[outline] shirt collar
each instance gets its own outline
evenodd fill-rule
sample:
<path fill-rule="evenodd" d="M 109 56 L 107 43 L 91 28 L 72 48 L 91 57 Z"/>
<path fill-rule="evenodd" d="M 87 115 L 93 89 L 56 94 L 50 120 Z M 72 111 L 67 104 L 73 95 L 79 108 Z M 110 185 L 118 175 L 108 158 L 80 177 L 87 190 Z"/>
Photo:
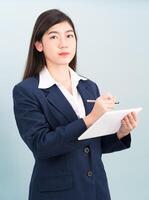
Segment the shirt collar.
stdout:
<path fill-rule="evenodd" d="M 60 84 L 54 80 L 52 76 L 49 72 L 46 66 L 45 66 L 41 71 L 39 74 L 39 83 L 38 88 L 43 89 L 49 88 L 50 87 L 55 84 L 58 85 Z M 77 86 L 79 81 L 79 80 L 83 79 L 81 80 L 87 80 L 87 78 L 81 76 L 76 73 L 73 69 L 69 67 L 69 69 L 71 77 L 72 84 L 75 86 Z"/>

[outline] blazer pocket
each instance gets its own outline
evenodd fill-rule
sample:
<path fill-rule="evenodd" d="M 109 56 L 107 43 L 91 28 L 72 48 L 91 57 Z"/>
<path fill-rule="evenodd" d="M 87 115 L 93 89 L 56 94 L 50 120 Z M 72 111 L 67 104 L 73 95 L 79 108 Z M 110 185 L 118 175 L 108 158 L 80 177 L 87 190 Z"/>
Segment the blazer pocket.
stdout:
<path fill-rule="evenodd" d="M 39 182 L 39 190 L 40 192 L 57 191 L 66 190 L 72 188 L 73 179 L 71 174 L 65 174 L 63 175 L 57 175 L 44 178 L 45 179 L 40 179 Z"/>

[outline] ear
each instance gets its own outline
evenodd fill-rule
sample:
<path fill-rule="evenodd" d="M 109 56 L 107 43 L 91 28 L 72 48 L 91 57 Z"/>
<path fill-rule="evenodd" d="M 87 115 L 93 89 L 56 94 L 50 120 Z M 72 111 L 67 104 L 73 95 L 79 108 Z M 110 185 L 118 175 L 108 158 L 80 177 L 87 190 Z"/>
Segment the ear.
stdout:
<path fill-rule="evenodd" d="M 36 51 L 42 52 L 43 50 L 43 46 L 41 42 L 40 41 L 36 41 L 34 45 L 36 46 L 34 47 L 38 50 Z"/>

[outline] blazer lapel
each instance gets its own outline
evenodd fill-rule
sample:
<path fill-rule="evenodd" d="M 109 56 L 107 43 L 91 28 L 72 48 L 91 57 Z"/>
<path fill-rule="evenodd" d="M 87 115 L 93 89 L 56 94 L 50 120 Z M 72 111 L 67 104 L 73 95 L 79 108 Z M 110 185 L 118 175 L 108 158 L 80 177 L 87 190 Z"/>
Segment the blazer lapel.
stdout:
<path fill-rule="evenodd" d="M 49 92 L 47 96 L 47 100 L 57 109 L 58 109 L 60 113 L 61 112 L 68 121 L 73 121 L 74 119 L 78 119 L 78 117 L 72 107 L 68 100 L 66 98 L 61 91 L 56 85 L 52 85 L 54 86 L 50 87 Z"/>
<path fill-rule="evenodd" d="M 78 90 L 82 98 L 84 104 L 86 115 L 87 115 L 92 111 L 94 104 L 95 103 L 89 103 L 88 104 L 87 99 L 93 99 L 95 98 L 92 94 L 90 90 L 90 88 L 88 88 L 87 84 L 84 83 L 84 85 L 82 81 L 79 81 L 79 83 L 77 87 Z"/>
<path fill-rule="evenodd" d="M 47 99 L 49 102 L 50 103 L 63 114 L 66 119 L 71 122 L 72 121 L 79 118 L 78 117 L 77 114 L 76 114 L 68 100 L 66 98 L 61 91 L 56 85 L 54 85 L 48 89 L 48 92 Z M 82 98 L 84 104 L 85 110 L 86 115 L 90 113 L 94 105 L 93 103 L 89 103 L 88 104 L 87 99 L 93 99 L 95 98 L 91 92 L 90 93 L 90 88 L 86 85 L 84 81 L 79 81 L 77 88 Z"/>

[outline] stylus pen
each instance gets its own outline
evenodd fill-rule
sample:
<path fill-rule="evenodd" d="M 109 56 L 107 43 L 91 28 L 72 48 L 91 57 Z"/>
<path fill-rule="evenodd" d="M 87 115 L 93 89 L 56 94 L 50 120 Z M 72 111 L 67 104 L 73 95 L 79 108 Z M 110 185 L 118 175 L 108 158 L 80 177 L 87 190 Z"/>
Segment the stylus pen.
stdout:
<path fill-rule="evenodd" d="M 93 103 L 97 100 L 87 100 L 87 102 Z M 119 104 L 121 102 L 115 102 L 115 104 Z"/>

